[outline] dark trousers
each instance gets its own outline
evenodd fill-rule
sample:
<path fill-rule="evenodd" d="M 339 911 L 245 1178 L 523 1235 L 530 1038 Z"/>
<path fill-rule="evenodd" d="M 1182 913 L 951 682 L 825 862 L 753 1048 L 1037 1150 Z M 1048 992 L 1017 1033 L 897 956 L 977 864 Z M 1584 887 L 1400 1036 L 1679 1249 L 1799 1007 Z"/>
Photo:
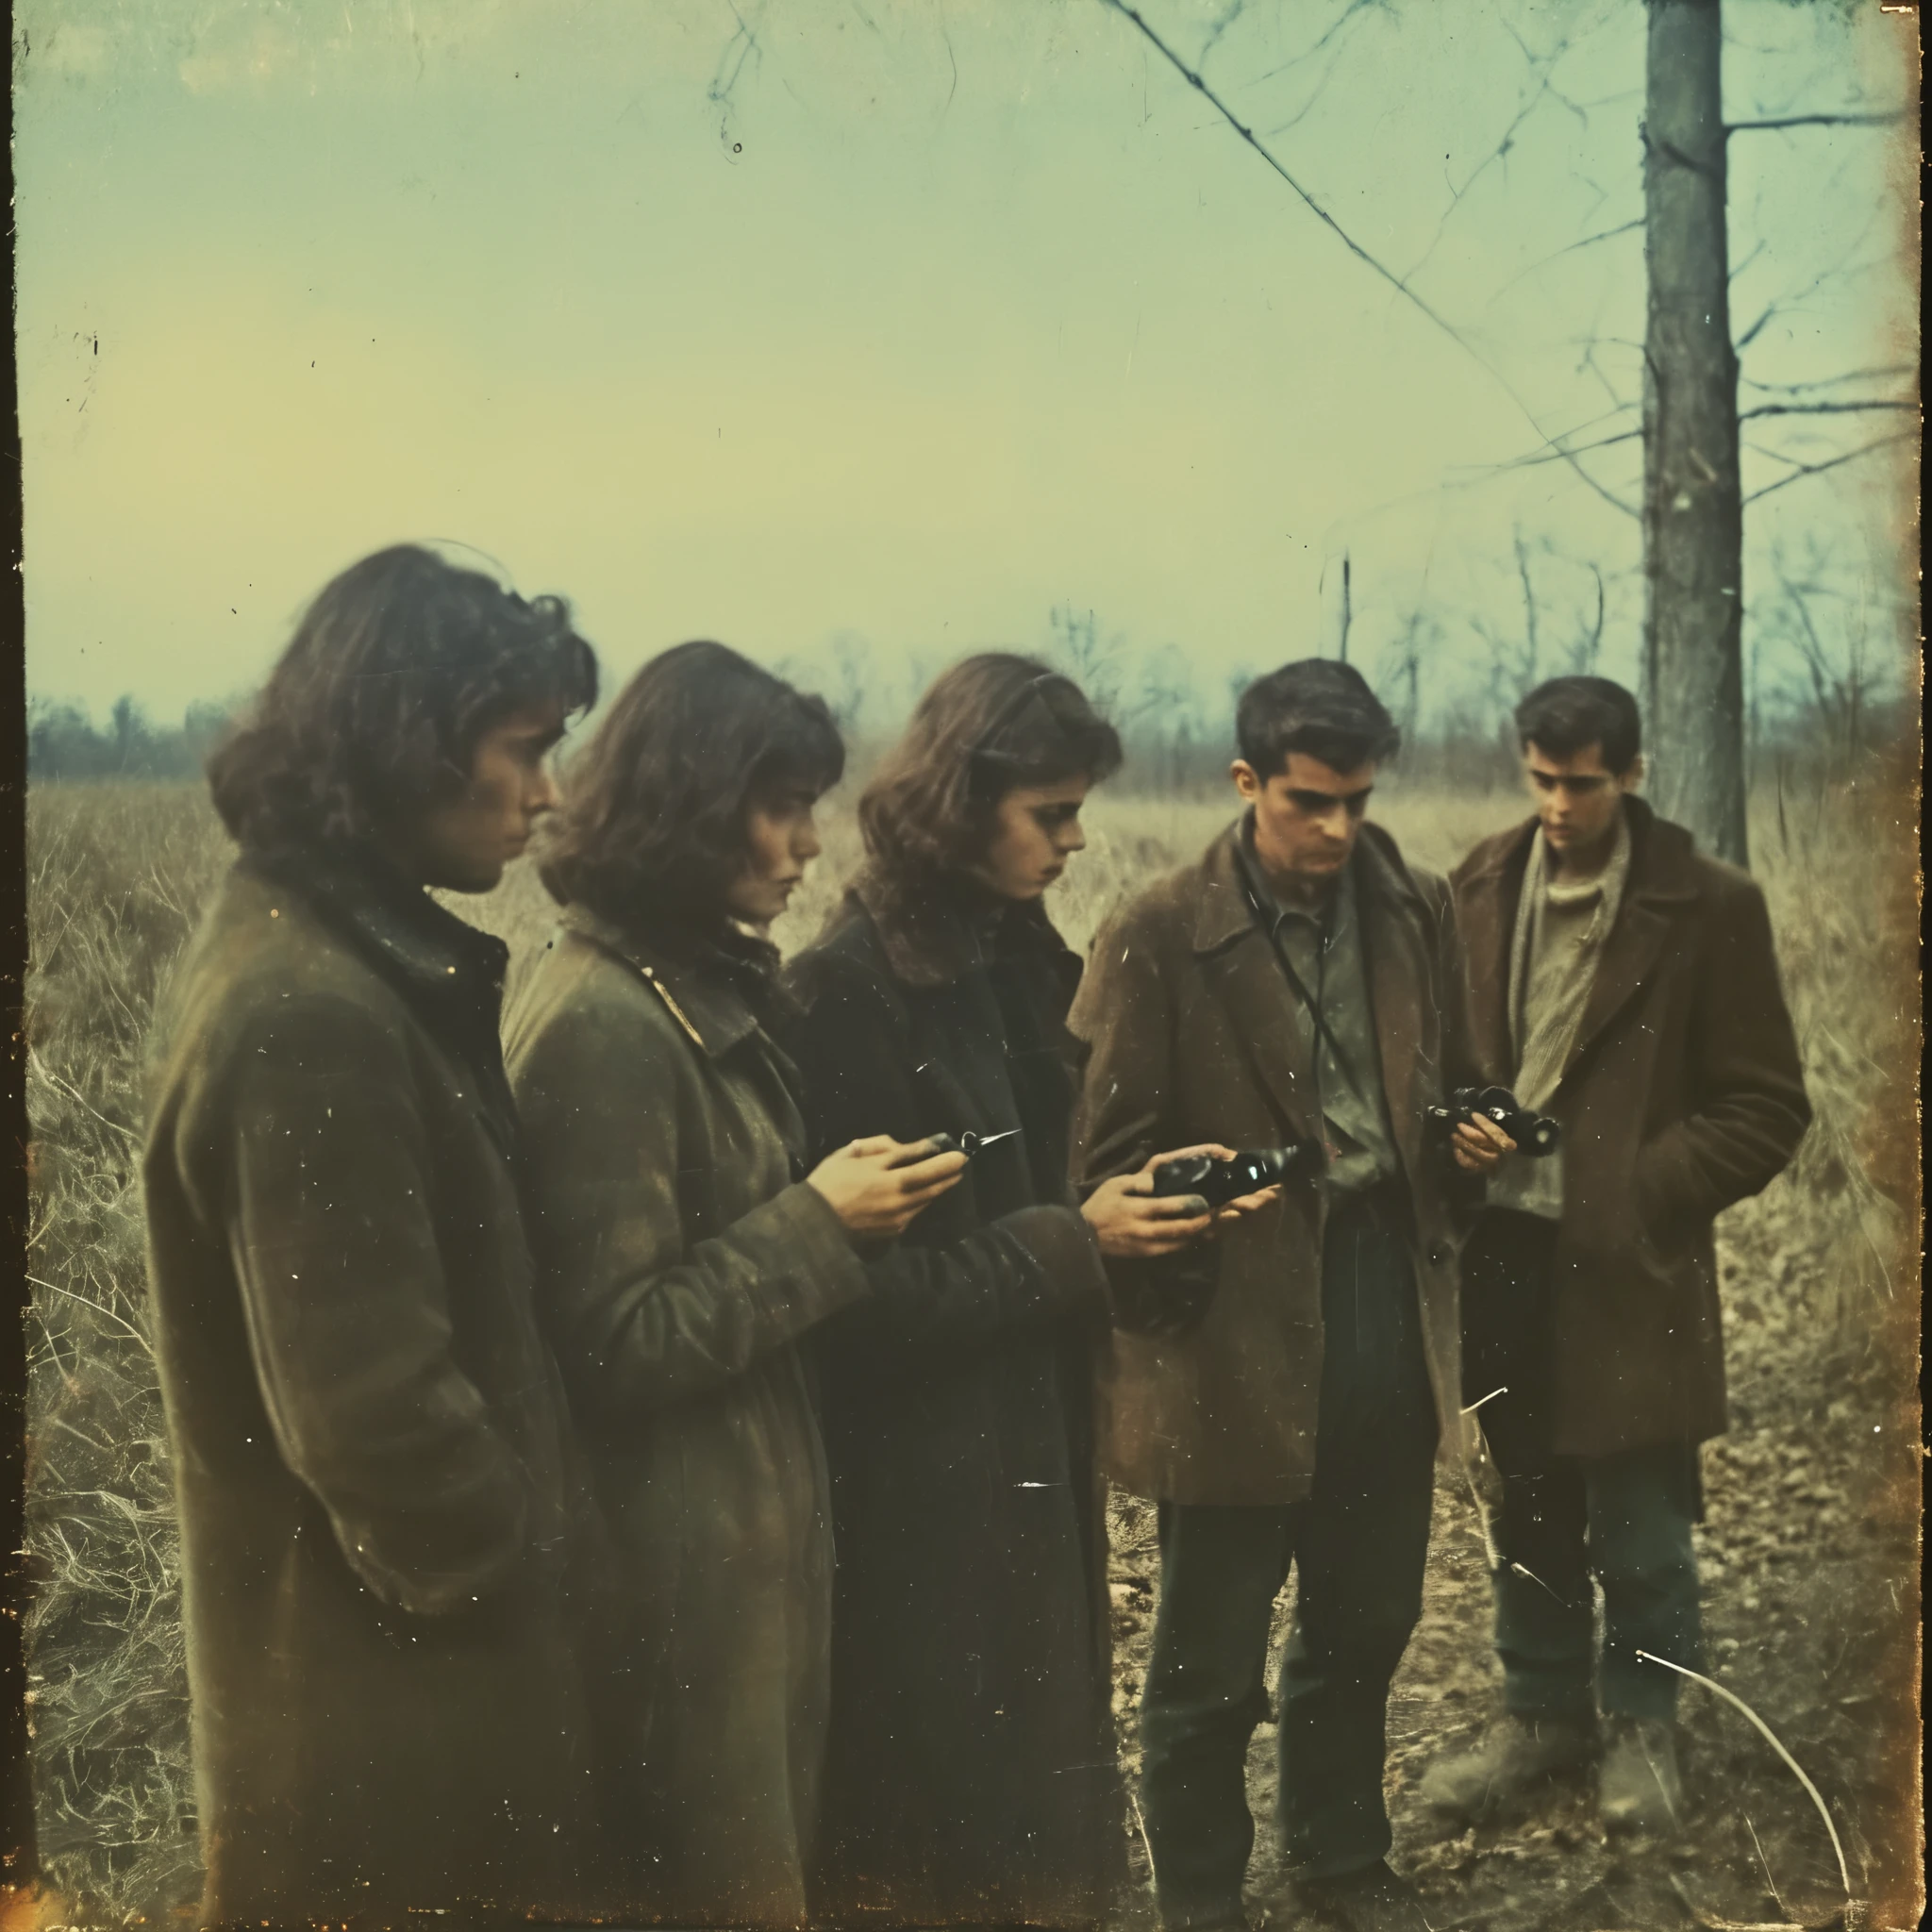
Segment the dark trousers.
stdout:
<path fill-rule="evenodd" d="M 1638 1656 L 1643 1651 L 1693 1669 L 1701 1662 L 1699 1588 L 1690 1527 L 1700 1513 L 1696 1448 L 1681 1441 L 1649 1446 L 1598 1458 L 1553 1454 L 1551 1295 L 1557 1224 L 1547 1219 L 1492 1209 L 1482 1216 L 1464 1253 L 1462 1270 L 1465 1400 L 1474 1402 L 1502 1388 L 1480 1410 L 1486 1441 L 1501 1478 L 1502 1505 L 1491 1529 L 1503 1562 L 1493 1576 L 1496 1647 L 1505 1671 L 1505 1706 L 1520 1714 L 1588 1718 L 1599 1705 L 1607 1715 L 1668 1718 L 1674 1712 L 1678 1677 Z M 1592 1576 L 1604 1598 L 1602 1658 L 1596 1658 Z"/>
<path fill-rule="evenodd" d="M 1388 1687 L 1420 1613 L 1432 1496 L 1437 1419 L 1424 1355 L 1405 1208 L 1388 1189 L 1364 1200 L 1337 1203 L 1329 1217 L 1323 1254 L 1324 1358 L 1312 1495 L 1289 1507 L 1159 1504 L 1160 1594 L 1141 1712 L 1143 1812 L 1163 1920 L 1170 1925 L 1207 1924 L 1237 1916 L 1254 1833 L 1243 1776 L 1251 1732 L 1268 1714 L 1264 1674 L 1272 1611 L 1292 1564 L 1300 1572 L 1297 1611 L 1280 1672 L 1277 1807 L 1286 1862 L 1303 1875 L 1337 1875 L 1375 1864 L 1391 1842 L 1382 1790 Z"/>

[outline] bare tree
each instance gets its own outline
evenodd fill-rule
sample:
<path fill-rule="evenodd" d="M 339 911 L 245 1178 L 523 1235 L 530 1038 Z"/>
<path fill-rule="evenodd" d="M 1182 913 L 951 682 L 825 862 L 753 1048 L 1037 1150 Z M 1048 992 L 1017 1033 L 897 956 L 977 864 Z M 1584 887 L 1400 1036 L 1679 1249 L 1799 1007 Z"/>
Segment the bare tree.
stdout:
<path fill-rule="evenodd" d="M 1387 696 L 1393 699 L 1405 743 L 1413 747 L 1419 736 L 1422 717 L 1422 675 L 1424 659 L 1441 644 L 1443 634 L 1440 619 L 1420 601 L 1412 605 L 1391 649 L 1384 653 L 1380 683 Z"/>
<path fill-rule="evenodd" d="M 1049 618 L 1054 641 L 1048 654 L 1082 689 L 1089 698 L 1119 726 L 1141 707 L 1127 701 L 1124 683 L 1125 636 L 1119 633 L 1104 638 L 1098 633 L 1096 614 L 1091 608 L 1081 612 L 1071 604 L 1054 608 Z"/>
<path fill-rule="evenodd" d="M 1843 284 L 1864 235 L 1847 232 L 1845 257 L 1773 297 L 1745 327 L 1732 330 L 1731 293 L 1790 220 L 1774 196 L 1755 243 L 1729 259 L 1730 226 L 1752 227 L 1752 207 L 1729 209 L 1729 136 L 1796 148 L 1821 129 L 1883 127 L 1906 117 L 1868 99 L 1858 79 L 1825 62 L 1802 92 L 1835 75 L 1850 97 L 1756 99 L 1730 124 L 1722 115 L 1722 0 L 1646 0 L 1647 80 L 1641 142 L 1627 141 L 1629 90 L 1594 95 L 1592 36 L 1628 33 L 1639 18 L 1620 0 L 1561 8 L 1502 5 L 1494 21 L 1522 61 L 1484 104 L 1481 136 L 1443 172 L 1440 218 L 1399 244 L 1353 213 L 1284 143 L 1335 84 L 1349 48 L 1400 27 L 1391 0 L 1329 0 L 1320 8 L 1268 0 L 1216 0 L 1191 9 L 1172 0 L 1099 0 L 1278 181 L 1352 273 L 1374 277 L 1481 370 L 1532 431 L 1521 454 L 1445 477 L 1442 490 L 1473 490 L 1538 465 L 1552 483 L 1565 476 L 1618 513 L 1590 557 L 1562 556 L 1548 536 L 1516 526 L 1487 611 L 1468 623 L 1487 645 L 1489 718 L 1529 678 L 1560 668 L 1594 670 L 1618 622 L 1641 530 L 1643 591 L 1641 663 L 1659 804 L 1720 856 L 1745 860 L 1746 694 L 1743 672 L 1743 511 L 1757 500 L 1850 463 L 1910 436 L 1910 366 L 1862 366 L 1829 375 L 1762 364 L 1769 326 L 1831 280 Z M 1579 189 L 1528 261 L 1492 291 L 1496 299 L 1545 274 L 1587 288 L 1603 258 L 1642 232 L 1648 266 L 1645 337 L 1607 318 L 1606 295 L 1582 332 L 1540 340 L 1541 352 L 1576 345 L 1575 385 L 1558 400 L 1429 276 L 1452 229 L 1481 219 L 1530 152 L 1551 156 L 1551 122 L 1588 136 L 1607 116 L 1620 126 L 1618 164 L 1595 142 L 1573 172 Z M 1398 682 L 1416 669 L 1412 638 L 1378 633 L 1374 605 L 1354 613 L 1347 548 L 1323 590 L 1325 650 L 1350 659 L 1396 649 Z M 1122 699 L 1131 684 L 1124 640 L 1099 641 L 1090 614 L 1056 612 L 1057 655 L 1106 698 Z M 769 0 L 740 0 L 710 98 L 728 114 L 742 81 L 759 69 Z M 1804 633 L 1772 593 L 1751 616 L 1771 625 L 1762 656 L 1805 667 Z M 1410 175 L 1400 192 L 1412 208 L 1434 188 Z M 1588 571 L 1575 614 L 1560 578 Z M 1524 618 L 1521 641 L 1504 609 L 1521 594 Z M 1457 702 L 1448 678 L 1436 679 L 1431 702 Z"/>
<path fill-rule="evenodd" d="M 1573 668 L 1576 674 L 1589 675 L 1594 673 L 1602 643 L 1606 614 L 1606 594 L 1602 570 L 1592 562 L 1588 566 L 1594 583 L 1594 609 L 1593 620 L 1580 624 L 1577 641 L 1573 654 Z"/>
<path fill-rule="evenodd" d="M 1519 524 L 1513 530 L 1513 549 L 1524 608 L 1524 644 L 1520 681 L 1527 687 L 1538 682 L 1540 671 L 1537 598 L 1531 575 L 1529 558 L 1522 529 Z"/>
<path fill-rule="evenodd" d="M 1644 148 L 1648 305 L 1643 382 L 1645 606 L 1643 661 L 1656 799 L 1660 812 L 1686 824 L 1704 845 L 1734 863 L 1746 863 L 1741 636 L 1742 516 L 1737 415 L 1738 359 L 1729 323 L 1725 135 L 1721 92 L 1722 20 L 1719 0 L 1650 0 Z"/>

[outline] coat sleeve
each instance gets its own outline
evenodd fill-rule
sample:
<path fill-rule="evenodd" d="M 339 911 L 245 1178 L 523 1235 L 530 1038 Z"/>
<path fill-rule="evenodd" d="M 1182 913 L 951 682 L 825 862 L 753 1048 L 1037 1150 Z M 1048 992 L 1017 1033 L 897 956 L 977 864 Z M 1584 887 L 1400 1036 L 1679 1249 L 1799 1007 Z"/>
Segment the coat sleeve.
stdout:
<path fill-rule="evenodd" d="M 1454 894 L 1444 881 L 1436 881 L 1432 896 L 1435 911 L 1438 997 L 1441 1004 L 1442 1064 L 1440 1076 L 1445 1095 L 1457 1088 L 1483 1085 L 1474 1039 L 1467 958 L 1462 942 Z"/>
<path fill-rule="evenodd" d="M 482 1395 L 453 1360 L 448 1292 L 432 1211 L 434 1179 L 407 1047 L 375 1018 L 346 1001 L 308 1000 L 287 1004 L 244 1034 L 227 1106 L 223 1214 L 259 1389 L 283 1459 L 325 1507 L 346 1560 L 378 1598 L 411 1613 L 457 1611 L 507 1581 L 525 1558 L 531 1480 L 516 1452 L 493 1424 Z"/>
<path fill-rule="evenodd" d="M 1439 1072 L 1443 1101 L 1458 1088 L 1483 1085 L 1474 1041 L 1472 994 L 1454 894 L 1446 881 L 1431 877 L 1428 894 L 1434 926 L 1434 967 L 1441 1015 L 1441 1063 Z M 1483 1176 L 1466 1172 L 1457 1163 L 1447 1139 L 1428 1130 L 1425 1158 L 1435 1162 L 1442 1182 L 1442 1197 L 1453 1218 L 1459 1238 L 1465 1238 L 1485 1201 L 1486 1186 Z"/>
<path fill-rule="evenodd" d="M 510 1073 L 521 1119 L 545 1295 L 544 1314 L 572 1393 L 587 1418 L 613 1420 L 722 1387 L 866 1291 L 864 1267 L 830 1204 L 806 1182 L 791 1184 L 719 1230 L 691 1241 L 686 1230 L 681 1174 L 712 1157 L 699 1135 L 692 1050 L 645 1015 L 615 1002 L 584 1001 L 560 1007 L 517 1048 Z"/>
<path fill-rule="evenodd" d="M 1791 1159 L 1811 1118 L 1794 1033 L 1779 982 L 1773 933 L 1762 891 L 1747 875 L 1727 872 L 1699 950 L 1688 1027 L 1691 1109 L 1647 1141 L 1637 1158 L 1636 1185 L 1639 1210 L 1654 1243 L 1666 1254 L 1692 1239 L 1724 1208 L 1763 1189 Z"/>
<path fill-rule="evenodd" d="M 1174 1037 L 1172 1003 L 1155 937 L 1131 910 L 1105 927 L 1095 941 L 1068 1021 L 1069 1028 L 1091 1047 L 1074 1124 L 1073 1163 L 1075 1185 L 1084 1194 L 1110 1177 L 1138 1172 L 1156 1152 L 1180 1143 L 1173 1125 Z M 1111 1257 L 1105 1263 L 1113 1294 L 1115 1326 L 1148 1333 L 1181 1333 L 1204 1315 L 1218 1276 L 1218 1251 L 1205 1242 L 1163 1257 Z"/>
<path fill-rule="evenodd" d="M 1096 1246 L 1076 1208 L 1040 1203 L 988 1222 L 958 1241 L 937 1247 L 904 1239 L 874 1249 L 866 1264 L 874 1293 L 841 1316 L 833 1330 L 841 1346 L 890 1357 L 969 1345 L 1013 1330 L 1051 1324 L 1071 1311 L 1105 1306 L 1106 1283 Z M 884 1133 L 907 1141 L 923 1132 L 908 1070 L 912 1054 L 904 1012 L 876 974 L 854 961 L 824 954 L 811 956 L 795 980 L 808 1009 L 783 1041 L 800 1073 L 814 1158 L 856 1139 Z"/>

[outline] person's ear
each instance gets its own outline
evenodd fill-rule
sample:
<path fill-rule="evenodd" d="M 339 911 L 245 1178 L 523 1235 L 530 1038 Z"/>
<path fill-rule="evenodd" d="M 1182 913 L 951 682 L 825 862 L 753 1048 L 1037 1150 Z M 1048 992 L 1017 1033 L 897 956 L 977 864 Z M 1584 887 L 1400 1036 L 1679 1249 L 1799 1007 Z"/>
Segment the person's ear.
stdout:
<path fill-rule="evenodd" d="M 1635 791 L 1641 783 L 1645 774 L 1645 760 L 1641 753 L 1634 758 L 1630 766 L 1619 778 L 1620 789 L 1626 793 Z"/>
<path fill-rule="evenodd" d="M 1230 775 L 1241 799 L 1251 805 L 1258 800 L 1264 788 L 1262 781 L 1250 764 L 1245 759 L 1238 758 L 1230 765 Z"/>

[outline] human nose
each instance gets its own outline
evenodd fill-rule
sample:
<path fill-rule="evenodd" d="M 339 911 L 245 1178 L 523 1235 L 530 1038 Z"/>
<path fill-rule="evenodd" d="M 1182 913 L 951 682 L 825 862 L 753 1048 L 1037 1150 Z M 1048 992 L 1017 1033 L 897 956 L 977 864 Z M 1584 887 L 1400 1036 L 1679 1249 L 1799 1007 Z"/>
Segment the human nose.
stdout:
<path fill-rule="evenodd" d="M 560 793 L 554 775 L 547 764 L 541 764 L 536 769 L 527 798 L 526 808 L 533 817 L 554 811 L 561 804 Z"/>
<path fill-rule="evenodd" d="M 808 815 L 791 842 L 794 858 L 802 864 L 816 858 L 822 852 L 823 846 L 814 817 Z"/>
<path fill-rule="evenodd" d="M 1055 844 L 1061 854 L 1070 854 L 1084 850 L 1087 844 L 1083 826 L 1076 818 L 1068 821 L 1056 830 Z"/>

